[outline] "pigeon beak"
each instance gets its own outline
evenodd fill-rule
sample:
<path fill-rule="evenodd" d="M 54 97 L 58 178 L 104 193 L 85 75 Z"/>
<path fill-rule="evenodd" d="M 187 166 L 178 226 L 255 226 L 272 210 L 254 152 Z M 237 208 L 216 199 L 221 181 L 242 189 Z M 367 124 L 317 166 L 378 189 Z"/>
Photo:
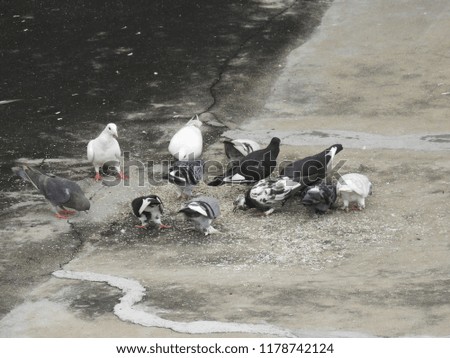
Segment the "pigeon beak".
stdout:
<path fill-rule="evenodd" d="M 113 136 L 117 139 L 118 139 L 118 133 L 116 132 L 112 134 L 114 135 Z"/>

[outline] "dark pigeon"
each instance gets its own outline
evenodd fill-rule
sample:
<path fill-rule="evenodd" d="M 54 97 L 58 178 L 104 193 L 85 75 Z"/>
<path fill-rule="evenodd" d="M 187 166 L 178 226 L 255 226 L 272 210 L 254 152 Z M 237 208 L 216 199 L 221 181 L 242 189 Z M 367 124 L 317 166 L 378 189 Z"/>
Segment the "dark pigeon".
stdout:
<path fill-rule="evenodd" d="M 196 230 L 205 234 L 206 235 L 220 232 L 211 226 L 212 221 L 220 216 L 220 208 L 218 200 L 214 198 L 206 196 L 200 196 L 189 201 L 178 211 L 184 214 L 186 218 L 194 224 Z"/>
<path fill-rule="evenodd" d="M 12 169 L 14 173 L 26 181 L 32 183 L 34 187 L 40 191 L 53 207 L 57 218 L 67 219 L 69 214 L 73 214 L 77 211 L 86 211 L 90 209 L 90 202 L 86 197 L 80 187 L 76 182 L 60 177 L 44 174 L 34 168 L 23 165 L 22 167 L 13 167 Z M 68 210 L 65 208 L 74 209 L 75 211 Z"/>
<path fill-rule="evenodd" d="M 233 162 L 237 161 L 250 153 L 260 149 L 260 145 L 254 141 L 247 139 L 227 139 L 223 140 L 225 153 L 228 159 L 229 159 Z"/>
<path fill-rule="evenodd" d="M 192 194 L 192 187 L 198 185 L 203 178 L 204 162 L 203 160 L 192 160 L 190 161 L 177 161 L 169 168 L 168 173 L 164 178 L 168 179 L 172 184 L 176 185 L 179 192 L 179 197 L 191 198 Z"/>
<path fill-rule="evenodd" d="M 326 212 L 331 209 L 333 205 L 336 201 L 337 197 L 336 185 L 332 184 L 326 184 L 324 181 L 319 184 L 314 186 L 307 187 L 303 192 L 302 204 L 306 206 L 314 208 L 315 212 L 318 214 L 322 214 Z"/>
<path fill-rule="evenodd" d="M 280 150 L 280 138 L 274 137 L 266 148 L 252 152 L 242 158 L 230 168 L 224 174 L 213 179 L 208 185 L 211 186 L 218 186 L 227 183 L 254 183 L 269 176 L 276 167 L 277 163 L 276 160 Z"/>
<path fill-rule="evenodd" d="M 147 228 L 150 220 L 159 226 L 160 229 L 171 227 L 161 223 L 161 217 L 164 211 L 163 205 L 162 201 L 159 196 L 151 194 L 151 195 L 144 196 L 138 197 L 133 200 L 131 204 L 134 215 L 141 221 L 141 225 L 135 227 L 142 228 Z"/>
<path fill-rule="evenodd" d="M 297 193 L 298 193 L 301 188 L 301 184 L 292 180 L 287 177 L 281 177 L 277 178 L 267 178 L 260 181 L 247 191 L 245 195 L 241 194 L 238 197 L 234 202 L 234 212 L 238 209 L 245 210 L 251 208 L 255 208 L 261 211 L 263 211 L 266 216 L 271 214 L 275 209 L 276 207 L 280 207 L 284 205 L 286 201 Z"/>
<path fill-rule="evenodd" d="M 333 160 L 336 154 L 343 150 L 343 146 L 340 144 L 336 144 L 315 155 L 298 160 L 284 167 L 280 172 L 280 176 L 286 176 L 300 183 L 304 186 L 308 186 L 313 185 L 326 177 L 327 172 L 330 168 Z"/>

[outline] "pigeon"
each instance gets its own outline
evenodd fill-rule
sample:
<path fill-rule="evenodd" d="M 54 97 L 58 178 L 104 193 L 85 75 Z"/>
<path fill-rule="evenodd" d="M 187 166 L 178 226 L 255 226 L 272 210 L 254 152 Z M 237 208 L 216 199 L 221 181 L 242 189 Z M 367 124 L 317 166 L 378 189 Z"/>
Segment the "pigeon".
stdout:
<path fill-rule="evenodd" d="M 86 197 L 79 185 L 75 182 L 64 178 L 44 174 L 34 168 L 23 165 L 22 167 L 13 167 L 12 169 L 14 173 L 26 181 L 31 182 L 35 188 L 39 190 L 50 203 L 53 207 L 56 217 L 62 219 L 68 219 L 68 215 L 75 214 L 76 211 L 86 211 L 90 209 L 90 202 Z M 67 208 L 74 209 L 75 211 L 68 210 Z"/>
<path fill-rule="evenodd" d="M 254 141 L 247 139 L 237 139 L 233 140 L 229 139 L 225 139 L 223 142 L 224 144 L 224 148 L 227 158 L 234 162 L 254 151 L 261 149 L 259 144 Z"/>
<path fill-rule="evenodd" d="M 306 157 L 289 164 L 280 171 L 280 175 L 289 177 L 305 186 L 309 186 L 314 184 L 320 180 L 326 178 L 327 170 L 331 170 L 332 163 L 334 158 L 344 147 L 340 144 L 336 144 L 315 155 Z"/>
<path fill-rule="evenodd" d="M 337 185 L 337 194 L 342 198 L 343 204 L 341 208 L 347 211 L 349 210 L 349 202 L 357 202 L 357 207 L 360 211 L 365 208 L 365 199 L 367 196 L 372 194 L 372 184 L 366 176 L 358 173 L 350 173 L 344 175 L 339 178 Z"/>
<path fill-rule="evenodd" d="M 301 188 L 301 184 L 292 180 L 287 177 L 280 177 L 276 178 L 270 178 L 262 179 L 247 191 L 245 195 L 241 194 L 238 197 L 234 202 L 234 207 L 233 211 L 236 211 L 237 209 L 246 210 L 250 208 L 256 208 L 259 210 L 263 211 L 266 216 L 270 215 L 275 209 L 275 207 L 283 206 L 287 200 L 297 193 Z"/>
<path fill-rule="evenodd" d="M 131 204 L 133 213 L 141 222 L 141 225 L 136 225 L 137 228 L 147 228 L 149 224 L 148 221 L 150 220 L 159 226 L 160 229 L 169 228 L 171 227 L 163 224 L 162 225 L 161 218 L 164 210 L 162 200 L 156 195 L 141 196 L 134 199 Z"/>
<path fill-rule="evenodd" d="M 192 160 L 190 161 L 178 161 L 173 164 L 169 169 L 168 173 L 167 178 L 171 183 L 175 184 L 179 191 L 179 198 L 184 197 L 188 199 L 192 196 L 192 187 L 198 184 L 203 178 L 203 168 L 204 164 L 203 160 Z"/>
<path fill-rule="evenodd" d="M 202 123 L 199 119 L 197 115 L 195 115 L 195 120 L 193 116 L 182 128 L 181 128 L 174 134 L 170 141 L 168 149 L 171 154 L 178 160 L 193 160 L 198 159 L 201 157 L 203 146 L 203 140 L 202 133 L 200 129 Z"/>
<path fill-rule="evenodd" d="M 205 234 L 206 235 L 210 234 L 219 233 L 219 231 L 212 227 L 211 224 L 213 220 L 220 216 L 220 209 L 218 200 L 212 197 L 205 196 L 201 196 L 193 199 L 184 204 L 184 205 L 179 211 L 179 213 L 183 213 L 187 219 L 193 223 L 196 230 Z"/>
<path fill-rule="evenodd" d="M 118 172 L 121 179 L 126 178 L 120 168 L 120 162 L 121 150 L 118 142 L 116 138 L 118 138 L 117 126 L 113 123 L 109 123 L 98 137 L 90 141 L 87 146 L 87 155 L 88 161 L 92 163 L 96 172 L 95 178 L 96 182 L 102 179 L 98 169 L 107 163 L 112 163 L 112 164 Z"/>
<path fill-rule="evenodd" d="M 315 213 L 322 214 L 328 211 L 332 207 L 335 202 L 337 197 L 336 188 L 336 184 L 328 184 L 324 181 L 316 185 L 305 188 L 302 194 L 302 204 L 306 206 L 312 207 L 315 209 Z"/>
<path fill-rule="evenodd" d="M 233 164 L 223 175 L 215 177 L 212 181 L 207 184 L 210 186 L 218 186 L 227 183 L 254 183 L 269 176 L 276 167 L 277 163 L 276 160 L 280 150 L 280 139 L 274 136 L 267 147 L 250 153 L 239 160 L 238 162 Z"/>

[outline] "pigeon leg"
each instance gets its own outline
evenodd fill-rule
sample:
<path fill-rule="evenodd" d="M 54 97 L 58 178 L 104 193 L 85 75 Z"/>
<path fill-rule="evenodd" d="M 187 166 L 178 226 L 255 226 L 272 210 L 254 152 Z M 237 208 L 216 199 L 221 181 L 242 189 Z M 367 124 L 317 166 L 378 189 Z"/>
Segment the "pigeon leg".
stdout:
<path fill-rule="evenodd" d="M 365 207 L 365 199 L 363 198 L 358 198 L 358 208 L 359 210 L 363 210 Z"/>
<path fill-rule="evenodd" d="M 76 211 L 72 210 L 63 209 L 58 212 L 61 214 L 72 215 L 76 214 Z"/>
<path fill-rule="evenodd" d="M 267 216 L 268 216 L 273 213 L 275 209 L 273 208 L 270 209 L 264 212 L 264 215 Z"/>
<path fill-rule="evenodd" d="M 59 213 L 56 213 L 55 216 L 56 218 L 61 219 L 68 219 L 68 216 L 63 215 Z"/>
<path fill-rule="evenodd" d="M 148 227 L 148 225 L 135 225 L 136 228 L 145 229 L 149 228 Z"/>
<path fill-rule="evenodd" d="M 97 180 L 97 182 L 102 180 L 102 176 L 98 173 L 100 172 L 96 172 L 94 179 L 96 182 Z"/>
<path fill-rule="evenodd" d="M 211 226 L 209 226 L 205 231 L 204 233 L 205 235 L 206 236 L 210 234 L 214 234 L 221 233 L 220 231 L 216 229 Z"/>
<path fill-rule="evenodd" d="M 344 199 L 343 200 L 343 207 L 342 205 L 341 209 L 346 211 L 347 213 L 348 211 L 349 201 Z"/>

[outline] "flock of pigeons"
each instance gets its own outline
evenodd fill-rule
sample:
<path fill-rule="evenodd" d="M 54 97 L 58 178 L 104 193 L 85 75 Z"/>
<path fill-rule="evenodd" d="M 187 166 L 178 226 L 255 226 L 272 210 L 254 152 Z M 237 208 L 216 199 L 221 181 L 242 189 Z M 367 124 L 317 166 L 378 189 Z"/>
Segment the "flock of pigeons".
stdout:
<path fill-rule="evenodd" d="M 356 173 L 345 174 L 338 179 L 327 179 L 327 174 L 331 169 L 334 157 L 343 149 L 342 144 L 335 144 L 321 152 L 293 162 L 281 169 L 276 177 L 271 176 L 277 165 L 277 159 L 280 149 L 280 138 L 274 137 L 264 149 L 256 142 L 246 139 L 224 140 L 225 153 L 229 160 L 227 170 L 208 183 L 209 187 L 227 184 L 253 184 L 244 194 L 240 194 L 234 202 L 234 211 L 255 208 L 267 215 L 271 214 L 275 209 L 284 205 L 286 201 L 295 196 L 299 197 L 304 205 L 312 207 L 318 213 L 324 213 L 334 207 L 338 197 L 342 199 L 342 208 L 348 211 L 351 203 L 356 203 L 357 209 L 362 210 L 365 206 L 365 198 L 372 193 L 372 185 L 366 176 Z M 193 197 L 192 189 L 203 180 L 204 162 L 201 158 L 203 146 L 203 137 L 200 129 L 202 122 L 195 116 L 174 134 L 170 141 L 168 149 L 170 153 L 176 160 L 169 168 L 168 172 L 164 177 L 178 188 L 178 197 L 188 199 L 179 211 L 193 224 L 196 230 L 206 235 L 218 232 L 211 224 L 220 214 L 220 205 L 216 198 L 208 196 Z M 66 219 L 77 211 L 87 211 L 90 207 L 90 203 L 77 183 L 67 179 L 43 173 L 34 168 L 25 165 L 12 168 L 15 173 L 23 179 L 32 183 L 51 204 L 55 212 L 56 217 Z M 121 150 L 118 141 L 117 125 L 109 123 L 98 137 L 90 141 L 87 146 L 87 158 L 94 165 L 96 182 L 102 179 L 101 172 L 105 163 L 113 166 L 121 179 L 126 178 L 120 167 Z M 152 194 L 135 198 L 131 203 L 132 212 L 140 221 L 139 228 L 147 228 L 151 221 L 161 229 L 170 227 L 161 222 L 163 211 L 163 202 L 159 196 Z"/>

